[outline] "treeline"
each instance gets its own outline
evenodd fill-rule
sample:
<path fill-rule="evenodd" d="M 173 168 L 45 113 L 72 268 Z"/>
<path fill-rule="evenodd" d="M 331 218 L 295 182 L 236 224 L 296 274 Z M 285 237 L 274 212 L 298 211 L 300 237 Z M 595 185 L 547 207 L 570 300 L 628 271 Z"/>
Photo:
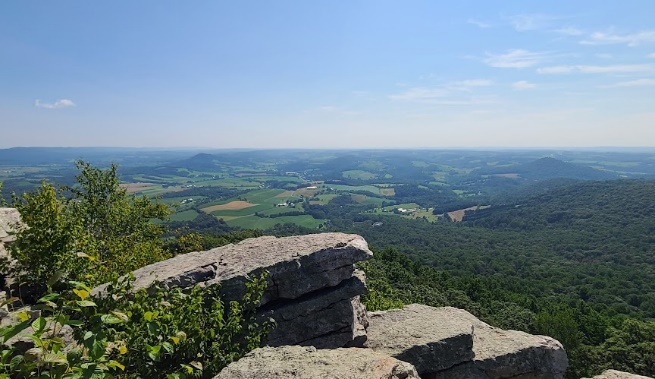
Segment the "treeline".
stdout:
<path fill-rule="evenodd" d="M 453 306 L 467 310 L 486 322 L 498 327 L 551 336 L 563 343 L 569 357 L 568 378 L 590 377 L 606 369 L 611 368 L 649 376 L 655 375 L 655 322 L 639 320 L 596 310 L 584 301 L 556 297 L 542 298 L 516 290 L 506 290 L 505 278 L 470 274 L 456 275 L 421 264 L 392 249 L 375 250 L 374 259 L 361 264 L 367 275 L 368 294 L 365 299 L 368 310 L 397 308 L 404 304 L 419 303 L 435 306 Z"/>

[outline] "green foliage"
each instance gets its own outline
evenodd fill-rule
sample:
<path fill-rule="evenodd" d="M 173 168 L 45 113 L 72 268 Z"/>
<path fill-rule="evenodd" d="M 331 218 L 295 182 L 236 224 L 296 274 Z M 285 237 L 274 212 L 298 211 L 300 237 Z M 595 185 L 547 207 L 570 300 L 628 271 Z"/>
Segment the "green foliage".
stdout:
<path fill-rule="evenodd" d="M 0 353 L 0 378 L 55 378 L 59 379 L 106 378 L 113 378 L 112 373 L 121 373 L 125 367 L 109 355 L 117 344 L 111 341 L 104 335 L 88 332 L 84 333 L 83 339 L 79 340 L 77 346 L 67 346 L 60 334 L 65 327 L 77 328 L 83 323 L 79 320 L 71 318 L 72 315 L 97 307 L 93 301 L 87 300 L 90 289 L 82 283 L 73 283 L 75 287 L 71 292 L 78 295 L 67 297 L 57 292 L 51 292 L 39 300 L 34 309 L 40 309 L 40 314 L 32 319 L 28 312 L 22 311 L 17 314 L 20 322 L 0 329 L 0 340 L 3 344 Z M 26 334 L 34 342 L 34 346 L 23 353 L 12 347 L 7 347 L 4 343 L 18 334 Z M 17 299 L 8 299 L 9 303 Z"/>
<path fill-rule="evenodd" d="M 4 343 L 14 336 L 26 330 L 36 346 L 22 354 L 13 348 L 4 347 L 0 352 L 0 378 L 114 378 L 172 378 L 213 377 L 225 366 L 260 345 L 271 324 L 270 320 L 259 324 L 255 318 L 255 310 L 266 286 L 266 274 L 247 282 L 245 294 L 241 301 L 232 301 L 225 305 L 221 299 L 218 286 L 196 287 L 183 291 L 178 288 L 166 289 L 156 284 L 148 289 L 134 290 L 132 275 L 116 280 L 108 285 L 103 296 L 92 296 L 90 288 L 81 282 L 71 281 L 72 291 L 48 292 L 33 309 L 40 309 L 41 315 L 31 320 L 28 312 L 19 312 L 19 324 L 0 329 L 0 342 Z M 73 327 L 77 346 L 67 346 L 59 334 L 63 327 Z"/>
<path fill-rule="evenodd" d="M 147 289 L 134 290 L 132 276 L 115 281 L 106 288 L 106 295 L 92 299 L 98 307 L 84 314 L 85 328 L 114 341 L 119 341 L 124 350 L 116 350 L 110 356 L 123 363 L 127 377 L 161 377 L 180 378 L 194 376 L 213 377 L 225 366 L 260 345 L 270 325 L 268 321 L 260 325 L 255 318 L 255 310 L 266 286 L 266 275 L 246 283 L 246 293 L 240 302 L 232 301 L 227 304 L 222 303 L 218 286 L 203 287 L 197 286 L 185 291 L 178 288 L 167 289 L 157 285 Z"/>
<path fill-rule="evenodd" d="M 539 298 L 526 294 L 522 287 L 499 282 L 497 278 L 468 274 L 452 275 L 447 272 L 423 265 L 392 249 L 385 249 L 380 251 L 375 251 L 374 258 L 358 265 L 366 272 L 369 294 L 363 298 L 368 310 L 381 310 L 400 307 L 404 304 L 421 303 L 433 306 L 453 306 L 465 309 L 489 324 L 506 329 L 522 330 L 531 333 L 551 336 L 563 343 L 569 357 L 569 368 L 566 378 L 590 377 L 610 368 L 651 376 L 655 375 L 655 321 L 646 322 L 597 311 L 585 301 L 569 301 L 562 297 Z M 516 288 L 508 291 L 502 287 Z"/>
<path fill-rule="evenodd" d="M 168 214 L 168 208 L 164 205 L 145 197 L 131 197 L 120 187 L 115 164 L 105 170 L 96 168 L 81 160 L 77 164 L 80 173 L 77 177 L 77 185 L 69 189 L 73 196 L 63 197 L 63 190 L 45 182 L 34 192 L 14 197 L 13 205 L 20 212 L 22 222 L 28 226 L 18 231 L 15 242 L 8 246 L 12 257 L 18 262 L 12 267 L 3 266 L 3 272 L 11 272 L 33 292 L 32 298 L 37 298 L 45 293 L 47 280 L 55 274 L 75 280 L 83 279 L 93 285 L 105 282 L 120 275 L 165 258 L 165 254 L 160 237 L 163 231 L 162 227 L 149 221 L 153 218 L 165 218 Z M 90 258 L 84 261 L 76 258 L 80 255 Z M 94 274 L 81 277 L 82 272 Z"/>

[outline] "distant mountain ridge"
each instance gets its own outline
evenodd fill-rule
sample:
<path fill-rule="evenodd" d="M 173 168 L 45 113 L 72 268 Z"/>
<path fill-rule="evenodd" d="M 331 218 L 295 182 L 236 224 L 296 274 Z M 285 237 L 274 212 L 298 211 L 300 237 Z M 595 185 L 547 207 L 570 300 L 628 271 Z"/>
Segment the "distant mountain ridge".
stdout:
<path fill-rule="evenodd" d="M 491 175 L 503 175 L 518 174 L 521 179 L 538 181 L 559 178 L 587 180 L 606 180 L 620 178 L 617 174 L 599 170 L 591 167 L 567 162 L 551 157 L 546 157 L 514 166 L 481 169 L 476 173 Z"/>

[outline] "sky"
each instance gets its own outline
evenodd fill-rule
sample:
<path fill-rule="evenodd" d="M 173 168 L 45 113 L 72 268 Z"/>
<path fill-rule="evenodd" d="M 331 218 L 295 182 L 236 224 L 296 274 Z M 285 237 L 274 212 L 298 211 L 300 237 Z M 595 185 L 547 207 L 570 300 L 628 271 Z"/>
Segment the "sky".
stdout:
<path fill-rule="evenodd" d="M 0 2 L 0 148 L 19 146 L 99 146 L 238 148 L 422 148 L 655 146 L 655 0 L 612 1 L 562 0 L 540 1 L 448 1 L 386 0 L 209 1 L 129 0 L 101 1 L 64 0 L 34 1 L 7 0 Z"/>

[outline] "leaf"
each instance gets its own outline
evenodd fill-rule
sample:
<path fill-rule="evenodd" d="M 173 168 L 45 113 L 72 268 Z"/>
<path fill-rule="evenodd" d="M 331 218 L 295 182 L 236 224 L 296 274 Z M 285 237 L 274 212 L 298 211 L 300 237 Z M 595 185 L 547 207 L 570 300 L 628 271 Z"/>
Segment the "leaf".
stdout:
<path fill-rule="evenodd" d="M 69 281 L 70 284 L 79 289 L 83 289 L 90 293 L 91 291 L 91 290 L 85 283 L 77 281 Z"/>
<path fill-rule="evenodd" d="M 86 300 L 82 300 L 80 301 L 76 301 L 76 304 L 82 307 L 93 307 L 98 306 L 92 301 Z"/>
<path fill-rule="evenodd" d="M 172 346 L 169 342 L 164 342 L 163 341 L 162 346 L 167 353 L 172 354 L 174 350 L 173 344 Z"/>
<path fill-rule="evenodd" d="M 47 325 L 47 320 L 43 317 L 39 317 L 33 321 L 31 325 L 32 329 L 37 333 L 39 333 L 43 331 Z"/>
<path fill-rule="evenodd" d="M 171 339 L 175 345 L 179 344 L 180 342 L 180 338 L 175 336 L 170 336 L 169 339 Z"/>
<path fill-rule="evenodd" d="M 194 361 L 190 363 L 191 366 L 201 371 L 203 370 L 203 366 L 201 362 L 195 361 Z"/>
<path fill-rule="evenodd" d="M 43 358 L 43 362 L 50 363 L 54 363 L 65 364 L 67 363 L 67 359 L 63 355 L 51 353 L 47 353 Z"/>
<path fill-rule="evenodd" d="M 143 316 L 146 321 L 152 321 L 153 317 L 153 313 L 149 311 L 148 311 L 144 313 L 144 316 Z"/>
<path fill-rule="evenodd" d="M 155 361 L 159 361 L 160 357 L 161 345 L 159 345 L 151 346 L 146 344 L 146 348 L 149 352 L 147 353 L 151 360 Z"/>
<path fill-rule="evenodd" d="M 22 311 L 17 314 L 17 315 L 19 318 L 21 322 L 22 322 L 26 321 L 30 319 L 30 315 L 25 311 Z"/>
<path fill-rule="evenodd" d="M 110 314 L 104 314 L 101 316 L 101 320 L 103 323 L 110 324 L 119 324 L 124 322 L 125 321 L 120 318 L 115 316 L 116 315 Z"/>
<path fill-rule="evenodd" d="M 58 293 L 50 293 L 42 297 L 37 301 L 40 303 L 45 303 L 54 301 L 60 298 L 61 295 Z"/>
<path fill-rule="evenodd" d="M 110 360 L 107 366 L 113 368 L 118 368 L 122 371 L 126 370 L 125 369 L 125 366 L 118 362 L 114 360 Z"/>
<path fill-rule="evenodd" d="M 48 280 L 47 282 L 47 286 L 50 288 L 51 287 L 56 283 L 64 276 L 64 272 L 60 271 L 56 271 Z"/>
<path fill-rule="evenodd" d="M 120 345 L 118 348 L 119 354 L 122 355 L 126 354 L 128 351 L 127 347 L 124 345 Z"/>
<path fill-rule="evenodd" d="M 10 327 L 3 331 L 3 335 L 2 335 L 4 342 L 5 342 L 30 326 L 30 321 L 28 315 L 28 319 L 20 323 Z"/>
<path fill-rule="evenodd" d="M 24 360 L 24 356 L 22 355 L 18 355 L 14 357 L 13 357 L 10 362 L 10 368 L 12 371 L 16 371 L 18 367 L 22 364 Z"/>
<path fill-rule="evenodd" d="M 85 290 L 75 289 L 73 289 L 73 291 L 81 300 L 85 300 L 89 295 L 89 292 Z"/>
<path fill-rule="evenodd" d="M 122 312 L 118 311 L 112 311 L 111 313 L 117 317 L 124 321 L 129 321 L 129 316 L 126 314 Z"/>
<path fill-rule="evenodd" d="M 21 299 L 17 297 L 11 297 L 1 302 L 0 303 L 0 307 L 2 307 L 6 305 L 11 304 Z"/>

